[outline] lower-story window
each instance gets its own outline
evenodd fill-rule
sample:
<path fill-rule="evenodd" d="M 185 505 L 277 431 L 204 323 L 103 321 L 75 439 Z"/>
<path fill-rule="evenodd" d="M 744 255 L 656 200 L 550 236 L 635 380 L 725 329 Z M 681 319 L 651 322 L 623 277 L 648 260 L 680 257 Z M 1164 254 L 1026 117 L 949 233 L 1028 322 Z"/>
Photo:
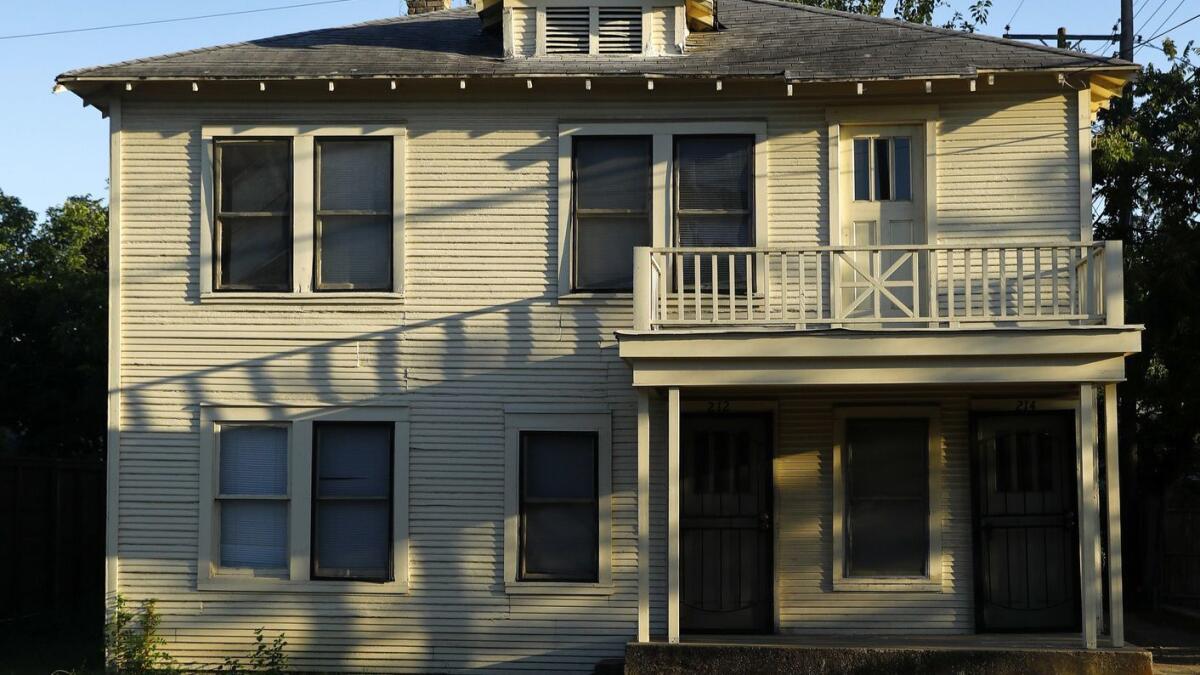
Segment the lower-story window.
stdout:
<path fill-rule="evenodd" d="M 321 592 L 405 592 L 407 588 L 408 531 L 407 410 L 401 407 L 378 406 L 341 408 L 273 406 L 202 406 L 201 501 L 198 586 L 200 590 L 291 590 Z"/>
<path fill-rule="evenodd" d="M 898 408 L 884 409 L 844 409 L 838 411 L 834 461 L 835 487 L 835 524 L 834 589 L 892 588 L 913 590 L 914 585 L 933 591 L 940 585 L 941 546 L 940 541 L 940 522 L 937 512 L 941 459 L 941 443 L 937 409 Z"/>

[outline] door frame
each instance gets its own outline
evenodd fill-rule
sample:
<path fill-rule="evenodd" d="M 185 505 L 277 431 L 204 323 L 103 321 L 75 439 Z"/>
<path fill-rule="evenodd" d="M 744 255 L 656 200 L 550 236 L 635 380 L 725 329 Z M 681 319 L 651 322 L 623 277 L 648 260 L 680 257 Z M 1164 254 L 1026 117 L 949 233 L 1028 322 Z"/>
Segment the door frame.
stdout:
<path fill-rule="evenodd" d="M 777 600 L 779 596 L 779 576 L 775 561 L 779 559 L 778 516 L 778 483 L 775 476 L 774 464 L 779 432 L 778 401 L 734 399 L 715 397 L 705 397 L 681 401 L 680 426 L 681 435 L 687 427 L 685 421 L 689 418 L 727 417 L 764 419 L 768 425 L 766 455 L 764 465 L 769 485 L 765 495 L 771 519 L 768 545 L 764 547 L 768 558 L 766 564 L 771 573 L 762 585 L 767 595 L 766 601 L 768 605 L 765 631 L 728 631 L 700 633 L 706 635 L 771 635 L 779 633 L 780 610 Z M 681 547 L 679 565 L 682 572 L 684 552 Z M 682 503 L 683 495 L 681 489 L 679 506 L 682 520 Z M 682 573 L 680 598 L 682 602 Z M 682 523 L 679 531 L 682 539 Z M 682 476 L 682 457 L 680 469 Z"/>
<path fill-rule="evenodd" d="M 1069 430 L 1078 428 L 1078 418 L 1073 402 L 1056 399 L 1032 399 L 978 400 L 972 403 L 969 415 L 969 437 L 968 447 L 970 459 L 972 565 L 972 595 L 974 603 L 974 633 L 979 634 L 1012 634 L 1029 633 L 1030 629 L 984 629 L 984 613 L 982 537 L 982 515 L 979 510 L 981 458 L 978 451 L 979 420 L 988 417 L 1022 416 L 1059 418 L 1070 423 Z M 1066 434 L 1072 441 L 1072 456 L 1067 458 L 1067 464 L 1072 470 L 1072 498 L 1077 499 L 1080 478 L 1076 461 L 1079 439 L 1076 431 Z M 1071 626 L 1057 631 L 1041 631 L 1053 634 L 1068 634 L 1081 631 L 1082 598 L 1077 590 L 1073 615 L 1075 619 Z M 1078 563 L 1080 553 L 1079 514 L 1076 513 L 1072 540 Z M 1078 564 L 1069 566 L 1073 577 L 1071 587 L 1078 589 L 1080 569 Z"/>

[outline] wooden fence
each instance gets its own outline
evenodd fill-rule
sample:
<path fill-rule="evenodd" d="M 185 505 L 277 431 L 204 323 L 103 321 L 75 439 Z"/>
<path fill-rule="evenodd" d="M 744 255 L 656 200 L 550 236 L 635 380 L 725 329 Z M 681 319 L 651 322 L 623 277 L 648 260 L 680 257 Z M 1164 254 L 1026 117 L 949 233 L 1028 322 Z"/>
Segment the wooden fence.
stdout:
<path fill-rule="evenodd" d="M 95 623 L 103 620 L 105 495 L 104 466 L 100 459 L 74 459 L 15 457 L 0 456 L 0 573 L 0 624 L 11 630 L 23 624 L 58 625 L 73 623 Z"/>

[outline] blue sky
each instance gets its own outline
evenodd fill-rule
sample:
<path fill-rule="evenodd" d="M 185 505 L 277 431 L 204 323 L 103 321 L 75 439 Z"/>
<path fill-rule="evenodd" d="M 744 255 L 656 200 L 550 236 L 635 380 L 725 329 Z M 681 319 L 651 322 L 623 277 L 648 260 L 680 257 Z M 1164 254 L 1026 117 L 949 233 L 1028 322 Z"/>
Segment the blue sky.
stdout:
<path fill-rule="evenodd" d="M 0 87 L 4 87 L 0 111 L 0 189 L 40 212 L 74 194 L 106 195 L 107 173 L 106 123 L 95 109 L 83 109 L 75 95 L 50 93 L 55 75 L 77 67 L 391 16 L 400 12 L 402 0 L 350 0 L 336 4 L 160 25 L 21 39 L 0 39 Z M 205 0 L 201 2 L 164 2 L 160 0 L 44 0 L 40 2 L 3 1 L 0 5 L 0 36 L 142 21 L 295 4 L 303 0 Z M 1119 15 L 1119 0 L 1026 0 L 1012 23 L 1013 32 L 1052 33 L 1061 24 L 1078 33 L 1107 33 Z M 1166 28 L 1200 12 L 1200 0 L 1134 0 L 1140 9 L 1138 32 L 1145 36 L 1175 10 Z M 999 35 L 1021 0 L 994 0 L 991 18 L 984 32 Z M 1200 37 L 1200 19 L 1172 34 L 1180 43 Z M 1146 47 L 1138 55 L 1139 62 L 1163 62 L 1162 54 Z M 954 5 L 965 7 L 969 0 L 951 0 Z"/>

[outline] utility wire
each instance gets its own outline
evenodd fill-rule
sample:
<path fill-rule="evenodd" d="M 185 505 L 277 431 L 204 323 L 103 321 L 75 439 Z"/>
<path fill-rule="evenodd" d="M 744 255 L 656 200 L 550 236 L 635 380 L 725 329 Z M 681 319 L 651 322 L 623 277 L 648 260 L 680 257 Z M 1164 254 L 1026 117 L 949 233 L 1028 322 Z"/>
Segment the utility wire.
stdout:
<path fill-rule="evenodd" d="M 353 0 L 320 0 L 311 2 L 246 10 L 182 17 L 91 27 L 59 30 L 22 34 L 0 35 L 0 40 L 7 40 L 96 31 L 191 21 L 213 18 L 252 14 L 324 5 L 340 4 L 355 1 Z"/>
<path fill-rule="evenodd" d="M 1012 23 L 1022 8 L 1024 4 L 1025 0 L 1020 0 L 1016 8 L 1010 18 L 1006 24 L 1006 29 L 1011 28 Z"/>
<path fill-rule="evenodd" d="M 1140 4 L 1139 4 L 1134 13 L 1135 20 L 1137 17 L 1145 7 L 1148 4 L 1149 0 L 1141 0 Z"/>
<path fill-rule="evenodd" d="M 1187 0 L 1180 0 L 1176 7 L 1151 31 L 1148 31 L 1152 34 L 1158 33 L 1162 28 L 1165 25 L 1172 19 Z"/>
<path fill-rule="evenodd" d="M 1172 32 L 1177 29 L 1192 22 L 1200 18 L 1200 14 L 1193 16 L 1188 19 L 1149 38 L 1141 41 L 1139 49 L 1149 43 Z"/>
<path fill-rule="evenodd" d="M 1160 0 L 1159 4 L 1153 12 L 1145 19 L 1144 24 L 1149 24 L 1153 19 L 1162 9 L 1166 5 L 1167 0 Z"/>

